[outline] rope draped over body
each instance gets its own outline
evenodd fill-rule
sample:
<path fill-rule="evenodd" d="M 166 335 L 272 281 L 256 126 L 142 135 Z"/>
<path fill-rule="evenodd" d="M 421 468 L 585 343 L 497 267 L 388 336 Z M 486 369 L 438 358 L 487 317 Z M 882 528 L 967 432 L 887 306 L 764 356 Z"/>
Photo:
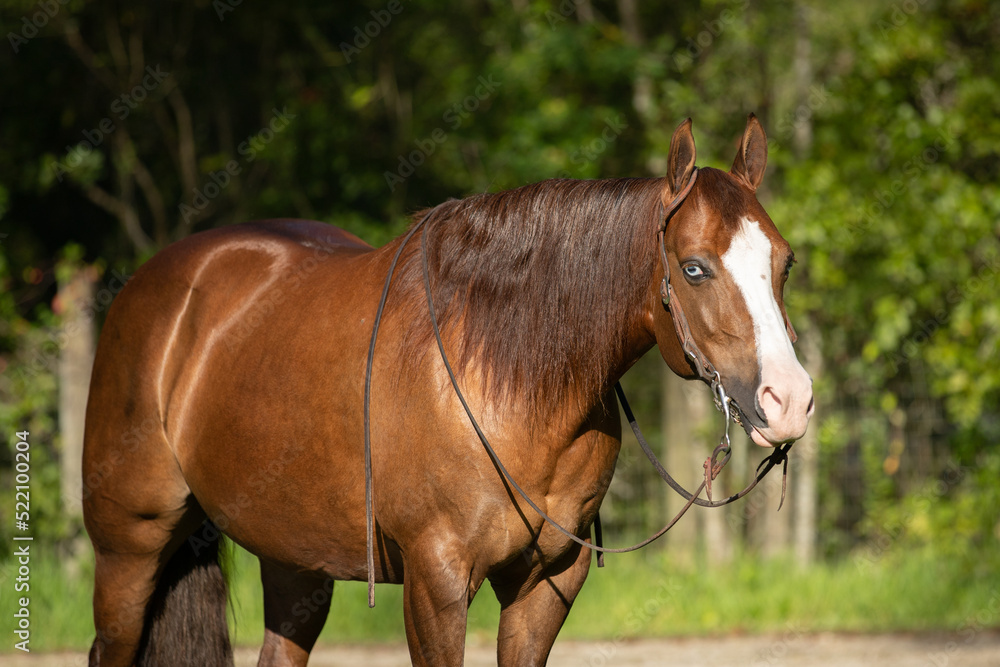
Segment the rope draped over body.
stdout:
<path fill-rule="evenodd" d="M 433 299 L 427 256 L 427 224 L 437 209 L 431 209 L 410 229 L 399 245 L 389 267 L 373 324 L 367 360 L 364 387 L 364 444 L 367 562 L 369 606 L 374 608 L 374 524 L 370 422 L 370 395 L 375 346 L 393 275 L 404 248 L 418 230 L 422 229 L 420 250 L 423 280 L 433 332 L 439 352 L 453 388 L 486 452 L 504 479 L 539 516 L 562 534 L 583 547 L 598 552 L 598 566 L 603 566 L 603 553 L 625 553 L 639 549 L 658 539 L 673 527 L 692 505 L 711 507 L 724 506 L 741 498 L 751 491 L 776 464 L 781 463 L 783 468 L 781 505 L 784 499 L 787 475 L 787 453 L 793 443 L 777 447 L 758 466 L 756 476 L 744 490 L 723 500 L 711 501 L 711 484 L 731 457 L 728 430 L 732 411 L 738 414 L 725 391 L 720 374 L 700 350 L 694 340 L 680 304 L 674 295 L 665 245 L 665 232 L 670 219 L 693 188 L 698 171 L 695 167 L 686 186 L 666 206 L 660 205 L 660 224 L 657 235 L 664 275 L 660 289 L 664 307 L 669 310 L 682 348 L 700 377 L 711 386 L 716 405 L 725 414 L 726 426 L 721 443 L 704 463 L 704 479 L 692 494 L 672 478 L 659 461 L 641 432 L 620 384 L 616 382 L 615 391 L 631 428 L 643 451 L 661 478 L 687 502 L 664 527 L 648 538 L 631 546 L 619 548 L 603 548 L 599 514 L 594 519 L 595 544 L 588 542 L 559 524 L 536 504 L 509 473 L 484 434 L 466 401 L 444 348 Z M 707 490 L 708 501 L 698 498 L 703 490 Z"/>

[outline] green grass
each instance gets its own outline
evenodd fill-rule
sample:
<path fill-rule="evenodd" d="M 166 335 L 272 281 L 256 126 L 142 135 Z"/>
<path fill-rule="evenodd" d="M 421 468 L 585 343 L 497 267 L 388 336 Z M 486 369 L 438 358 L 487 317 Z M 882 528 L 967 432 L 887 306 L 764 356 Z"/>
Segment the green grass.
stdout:
<path fill-rule="evenodd" d="M 958 628 L 980 610 L 996 608 L 1000 579 L 1000 556 L 993 554 L 941 557 L 927 550 L 898 550 L 871 561 L 850 560 L 803 569 L 786 560 L 764 561 L 745 555 L 724 566 L 678 566 L 662 553 L 609 556 L 606 569 L 593 568 L 560 637 L 602 639 L 621 637 L 785 632 L 840 631 L 872 632 Z M 84 649 L 92 638 L 90 559 L 72 573 L 37 544 L 32 562 L 31 585 L 32 650 Z M 329 642 L 403 642 L 401 586 L 378 585 L 376 609 L 368 610 L 366 584 L 355 582 L 337 582 L 331 613 L 320 641 Z M 230 612 L 235 641 L 245 644 L 259 644 L 262 638 L 263 616 L 257 559 L 237 548 L 230 573 L 233 602 Z M 487 583 L 470 610 L 469 635 L 476 640 L 494 639 L 500 609 Z M 11 619 L 17 603 L 13 590 L 16 571 L 9 562 L 0 566 L 0 632 L 10 638 Z M 0 650 L 12 650 L 10 640 Z"/>
<path fill-rule="evenodd" d="M 91 613 L 93 559 L 90 553 L 80 566 L 73 568 L 65 567 L 55 555 L 41 544 L 32 542 L 30 547 L 31 555 L 29 581 L 30 590 L 18 592 L 15 588 L 18 576 L 18 564 L 12 560 L 0 561 L 0 636 L 4 637 L 0 651 L 11 651 L 15 642 L 13 615 L 19 608 L 18 599 L 27 596 L 30 601 L 31 640 L 29 645 L 32 651 L 62 648 L 84 648 L 93 637 L 93 623 Z"/>

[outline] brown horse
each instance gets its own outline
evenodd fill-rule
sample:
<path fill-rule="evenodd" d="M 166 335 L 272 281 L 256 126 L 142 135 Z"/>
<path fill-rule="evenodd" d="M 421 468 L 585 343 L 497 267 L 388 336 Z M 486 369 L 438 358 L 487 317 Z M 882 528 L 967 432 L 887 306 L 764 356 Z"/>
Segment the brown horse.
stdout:
<path fill-rule="evenodd" d="M 113 304 L 102 333 L 91 383 L 83 460 L 86 524 L 96 552 L 95 626 L 90 665 L 231 665 L 216 528 L 261 559 L 266 628 L 260 665 L 304 665 L 326 618 L 333 581 L 367 579 L 363 402 L 365 363 L 379 295 L 400 239 L 376 250 L 344 231 L 316 222 L 269 220 L 198 233 L 166 249 L 137 271 Z M 439 205 L 424 219 L 430 284 L 445 346 L 469 405 L 513 479 L 555 520 L 586 540 L 612 477 L 620 445 L 620 421 L 612 387 L 654 343 L 677 375 L 698 377 L 659 293 L 663 272 L 657 235 L 663 213 L 693 179 L 696 147 L 687 120 L 673 135 L 666 179 L 555 180 Z M 431 330 L 419 242 L 402 248 L 378 337 L 371 383 L 371 430 L 376 581 L 404 585 L 404 623 L 414 664 L 455 665 L 463 662 L 468 604 L 487 578 L 501 604 L 497 662 L 503 665 L 542 665 L 589 570 L 591 554 L 546 523 L 502 479 L 458 403 Z M 665 245 L 675 299 L 683 303 L 692 339 L 718 371 L 755 443 L 771 446 L 802 437 L 812 411 L 811 381 L 797 361 L 784 322 L 782 291 L 793 255 L 755 196 L 766 165 L 766 137 L 751 115 L 730 172 L 704 168 L 666 228 Z"/>

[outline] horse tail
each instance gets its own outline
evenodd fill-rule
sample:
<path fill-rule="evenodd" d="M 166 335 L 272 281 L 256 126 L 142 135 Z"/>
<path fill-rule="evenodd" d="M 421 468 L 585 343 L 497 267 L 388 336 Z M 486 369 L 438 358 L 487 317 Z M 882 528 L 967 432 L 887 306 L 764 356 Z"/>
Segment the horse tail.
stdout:
<path fill-rule="evenodd" d="M 227 621 L 228 588 L 223 566 L 228 544 L 223 544 L 224 538 L 212 522 L 205 522 L 204 533 L 218 536 L 211 539 L 199 539 L 200 531 L 190 538 L 171 556 L 160 577 L 148 607 L 143 633 L 136 661 L 137 667 L 232 667 L 234 662 Z"/>

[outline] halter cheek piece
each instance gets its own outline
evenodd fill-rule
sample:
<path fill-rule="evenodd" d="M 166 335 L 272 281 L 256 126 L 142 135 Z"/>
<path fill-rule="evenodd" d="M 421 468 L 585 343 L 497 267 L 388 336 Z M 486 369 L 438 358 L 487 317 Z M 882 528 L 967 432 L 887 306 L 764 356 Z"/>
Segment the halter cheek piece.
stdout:
<path fill-rule="evenodd" d="M 718 399 L 726 394 L 721 384 L 721 376 L 714 366 L 700 350 L 692 336 L 690 328 L 680 302 L 676 297 L 670 279 L 670 267 L 665 246 L 665 232 L 671 217 L 683 203 L 690 192 L 697 178 L 698 171 L 696 167 L 685 187 L 673 198 L 668 206 L 660 205 L 660 224 L 657 235 L 657 239 L 664 276 L 660 285 L 661 302 L 671 315 L 677 336 L 687 357 L 693 362 L 693 366 L 700 378 L 712 386 L 714 396 Z"/>
<path fill-rule="evenodd" d="M 693 187 L 699 171 L 695 167 L 688 182 L 666 207 L 660 204 L 660 223 L 657 234 L 657 240 L 664 275 L 660 285 L 660 294 L 663 305 L 671 315 L 677 337 L 685 354 L 700 378 L 711 387 L 716 407 L 726 415 L 725 427 L 720 452 L 725 454 L 728 461 L 730 440 L 729 435 L 730 420 L 733 419 L 742 425 L 741 411 L 737 404 L 729 397 L 723 385 L 721 375 L 694 340 L 680 301 L 676 297 L 670 279 L 670 267 L 665 246 L 665 233 L 671 217 L 686 199 Z M 706 486 L 711 500 L 711 486 L 712 477 L 706 477 Z"/>

